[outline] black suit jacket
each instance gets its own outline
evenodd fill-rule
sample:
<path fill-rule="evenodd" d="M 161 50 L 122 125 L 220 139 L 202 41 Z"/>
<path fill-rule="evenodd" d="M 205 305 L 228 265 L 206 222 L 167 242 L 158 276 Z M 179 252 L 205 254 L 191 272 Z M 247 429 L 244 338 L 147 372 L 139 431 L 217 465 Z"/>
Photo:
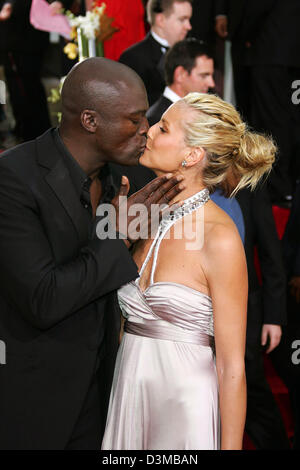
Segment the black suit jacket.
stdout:
<path fill-rule="evenodd" d="M 253 192 L 248 189 L 245 189 L 239 192 L 236 197 L 240 205 L 243 215 L 245 226 L 245 241 L 244 245 L 247 262 L 249 286 L 248 304 L 247 339 L 251 334 L 256 335 L 257 328 L 260 331 L 262 324 L 276 324 L 281 325 L 286 323 L 286 300 L 285 291 L 286 281 L 280 242 L 277 235 L 271 204 L 267 190 L 263 185 Z M 254 262 L 254 251 L 256 245 L 257 247 L 262 277 L 262 286 L 260 286 Z"/>
<path fill-rule="evenodd" d="M 142 79 L 145 85 L 148 95 L 149 104 L 150 106 L 157 100 L 164 89 L 165 85 L 163 66 L 163 61 L 164 55 L 161 49 L 162 46 L 156 41 L 149 32 L 146 37 L 141 41 L 130 47 L 121 55 L 119 61 L 135 70 Z"/>
<path fill-rule="evenodd" d="M 168 108 L 172 103 L 173 102 L 164 96 L 162 94 L 159 99 L 150 107 L 146 114 L 146 116 L 149 122 L 150 127 L 151 126 L 155 124 L 159 121 L 160 121 L 162 115 Z"/>
<path fill-rule="evenodd" d="M 99 240 L 95 235 L 95 220 L 87 218 L 87 214 L 78 197 L 63 158 L 55 144 L 50 130 L 37 139 L 5 152 L 0 159 L 0 338 L 6 345 L 6 364 L 0 366 L 0 449 L 63 449 L 69 438 L 82 406 L 97 363 L 102 356 L 106 375 L 101 381 L 108 386 L 102 399 L 106 403 L 119 336 L 119 311 L 117 307 L 115 290 L 138 276 L 137 268 L 122 240 Z"/>
<path fill-rule="evenodd" d="M 229 37 L 233 42 L 233 46 L 247 65 L 282 65 L 296 67 L 300 67 L 300 57 L 299 53 L 300 45 L 299 25 L 300 11 L 300 4 L 299 0 L 225 0 L 216 0 L 216 14 L 227 14 L 229 23 Z M 246 40 L 251 43 L 251 47 L 245 47 Z"/>
<path fill-rule="evenodd" d="M 293 276 L 300 276 L 300 184 L 298 181 L 295 192 L 293 196 L 293 202 L 291 211 L 290 215 L 285 231 L 283 239 L 283 246 L 286 265 L 289 278 Z"/>
<path fill-rule="evenodd" d="M 191 22 L 192 29 L 189 35 L 198 39 L 206 42 L 210 44 L 214 43 L 215 38 L 214 23 L 214 0 L 193 0 L 193 12 Z"/>

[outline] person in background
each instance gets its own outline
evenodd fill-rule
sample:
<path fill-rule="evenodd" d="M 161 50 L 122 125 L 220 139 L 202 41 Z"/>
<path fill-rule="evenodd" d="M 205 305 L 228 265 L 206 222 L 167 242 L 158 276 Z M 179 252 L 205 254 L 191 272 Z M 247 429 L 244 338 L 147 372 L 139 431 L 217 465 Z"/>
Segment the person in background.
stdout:
<path fill-rule="evenodd" d="M 51 127 L 45 90 L 41 81 L 41 69 L 48 44 L 49 34 L 34 28 L 30 23 L 30 12 L 32 0 L 0 0 L 0 27 L 2 31 L 1 36 L 3 44 L 1 44 L 5 76 L 11 104 L 16 124 L 14 131 L 17 138 L 27 141 L 37 137 Z M 53 14 L 58 13 L 62 7 L 68 8 L 73 4 L 72 0 L 63 0 L 59 2 L 50 2 Z"/>
<path fill-rule="evenodd" d="M 206 93 L 214 87 L 214 61 L 209 47 L 202 42 L 193 38 L 187 38 L 177 43 L 167 52 L 164 66 L 166 86 L 163 93 L 155 103 L 151 106 L 147 112 L 147 116 L 150 126 L 159 121 L 162 115 L 171 104 L 176 102 L 191 92 L 197 92 Z"/>
<path fill-rule="evenodd" d="M 256 131 L 270 133 L 275 140 L 279 150 L 277 160 L 269 179 L 269 189 L 272 202 L 277 205 L 284 207 L 290 207 L 295 180 L 299 177 L 299 164 L 300 142 L 299 137 L 300 115 L 300 107 L 293 102 L 293 84 L 300 78 L 300 39 L 299 30 L 300 4 L 299 0 L 216 0 L 216 30 L 220 36 L 231 40 L 231 50 L 235 91 L 237 106 L 244 118 Z"/>
<path fill-rule="evenodd" d="M 167 50 L 177 42 L 185 38 L 187 34 L 191 29 L 190 19 L 192 15 L 192 0 L 149 0 L 147 7 L 147 17 L 152 29 L 143 40 L 132 46 L 123 53 L 119 60 L 133 69 L 139 74 L 145 84 L 148 95 L 148 99 L 150 107 L 157 99 L 163 91 L 165 86 L 164 75 L 164 56 Z"/>

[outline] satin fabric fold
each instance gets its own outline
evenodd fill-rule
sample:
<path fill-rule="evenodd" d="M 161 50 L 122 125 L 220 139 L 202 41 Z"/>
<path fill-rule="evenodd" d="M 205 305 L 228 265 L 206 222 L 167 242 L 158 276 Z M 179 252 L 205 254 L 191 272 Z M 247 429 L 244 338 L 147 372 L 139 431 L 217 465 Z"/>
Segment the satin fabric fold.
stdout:
<path fill-rule="evenodd" d="M 213 347 L 213 338 L 206 334 L 199 331 L 195 332 L 185 331 L 181 329 L 177 328 L 172 329 L 167 325 L 159 325 L 155 322 L 145 321 L 141 324 L 134 322 L 126 321 L 124 329 L 126 333 L 155 339 L 159 339 L 171 341 L 183 342 L 196 344 L 204 346 L 209 346 Z"/>

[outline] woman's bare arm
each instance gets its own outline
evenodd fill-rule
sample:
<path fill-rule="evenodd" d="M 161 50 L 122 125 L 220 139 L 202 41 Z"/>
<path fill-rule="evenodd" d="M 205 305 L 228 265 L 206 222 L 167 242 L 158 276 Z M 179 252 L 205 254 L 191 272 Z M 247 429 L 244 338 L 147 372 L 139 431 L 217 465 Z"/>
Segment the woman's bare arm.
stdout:
<path fill-rule="evenodd" d="M 246 326 L 247 298 L 248 283 L 246 262 L 242 243 L 236 229 L 219 223 L 209 234 L 209 240 L 205 241 L 205 248 L 204 267 L 212 297 L 214 322 L 216 353 L 216 363 L 219 385 L 221 421 L 221 449 L 242 449 L 242 444 L 246 410 L 246 386 L 244 362 Z"/>

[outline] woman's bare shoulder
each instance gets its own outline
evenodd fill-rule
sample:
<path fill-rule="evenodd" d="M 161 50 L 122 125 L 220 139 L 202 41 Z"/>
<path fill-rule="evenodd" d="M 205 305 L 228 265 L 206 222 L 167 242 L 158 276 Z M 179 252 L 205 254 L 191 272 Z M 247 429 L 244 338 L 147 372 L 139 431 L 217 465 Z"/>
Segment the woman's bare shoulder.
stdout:
<path fill-rule="evenodd" d="M 243 245 L 237 228 L 231 217 L 215 204 L 213 202 L 207 209 L 205 219 L 205 235 L 204 248 L 208 253 L 212 252 L 221 254 L 222 252 L 229 253 L 233 250 L 234 252 L 243 250 Z"/>

